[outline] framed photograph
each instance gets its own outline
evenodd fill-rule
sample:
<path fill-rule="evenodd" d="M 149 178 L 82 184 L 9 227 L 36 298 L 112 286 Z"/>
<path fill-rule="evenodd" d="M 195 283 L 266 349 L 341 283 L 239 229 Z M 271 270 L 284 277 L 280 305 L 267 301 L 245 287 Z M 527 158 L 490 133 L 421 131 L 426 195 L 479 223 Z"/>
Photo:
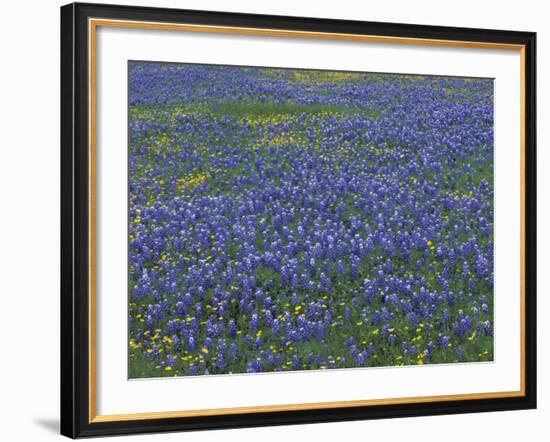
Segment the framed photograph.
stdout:
<path fill-rule="evenodd" d="M 61 9 L 61 433 L 73 437 L 289 424 L 536 408 L 536 230 L 535 81 L 536 37 L 535 33 L 72 3 Z"/>

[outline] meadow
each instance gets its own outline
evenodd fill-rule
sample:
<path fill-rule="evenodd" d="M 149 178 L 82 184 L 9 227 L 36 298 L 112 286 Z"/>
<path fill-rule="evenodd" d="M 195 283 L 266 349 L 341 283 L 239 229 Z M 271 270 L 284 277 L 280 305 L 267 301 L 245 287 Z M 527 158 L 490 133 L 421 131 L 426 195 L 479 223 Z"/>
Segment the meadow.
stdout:
<path fill-rule="evenodd" d="M 129 145 L 128 280 L 129 374 L 131 378 L 476 362 L 493 360 L 493 80 L 484 79 L 140 62 L 129 62 Z"/>

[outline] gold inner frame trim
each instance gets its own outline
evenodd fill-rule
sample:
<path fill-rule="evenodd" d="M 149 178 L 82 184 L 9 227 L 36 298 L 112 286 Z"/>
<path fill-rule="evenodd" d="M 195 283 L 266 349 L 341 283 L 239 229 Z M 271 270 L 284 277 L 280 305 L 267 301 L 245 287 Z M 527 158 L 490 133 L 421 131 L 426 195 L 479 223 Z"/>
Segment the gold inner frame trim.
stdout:
<path fill-rule="evenodd" d="M 134 21 L 88 18 L 88 50 L 89 136 L 88 142 L 89 156 L 89 285 L 89 402 L 88 419 L 90 423 L 227 415 L 266 412 L 317 410 L 332 408 L 340 408 L 468 400 L 476 400 L 519 397 L 525 396 L 526 389 L 525 352 L 525 206 L 525 137 L 526 133 L 525 110 L 526 91 L 525 68 L 525 46 L 520 44 L 508 44 L 498 43 L 383 36 L 256 28 Z M 252 406 L 214 409 L 205 409 L 102 415 L 96 415 L 96 203 L 96 31 L 99 26 L 106 27 L 195 32 L 293 38 L 320 39 L 377 43 L 507 50 L 518 51 L 520 55 L 520 208 L 520 331 L 520 389 L 516 391 L 507 391 L 393 398 L 292 404 Z"/>

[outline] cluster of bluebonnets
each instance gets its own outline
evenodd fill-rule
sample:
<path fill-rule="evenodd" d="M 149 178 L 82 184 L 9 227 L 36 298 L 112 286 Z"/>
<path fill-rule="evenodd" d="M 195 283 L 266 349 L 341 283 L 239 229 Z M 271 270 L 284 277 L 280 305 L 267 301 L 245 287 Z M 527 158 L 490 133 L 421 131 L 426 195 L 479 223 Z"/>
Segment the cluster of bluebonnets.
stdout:
<path fill-rule="evenodd" d="M 129 66 L 129 340 L 130 377 L 175 376 L 487 361 L 493 359 L 493 81 L 484 79 L 131 62 Z"/>

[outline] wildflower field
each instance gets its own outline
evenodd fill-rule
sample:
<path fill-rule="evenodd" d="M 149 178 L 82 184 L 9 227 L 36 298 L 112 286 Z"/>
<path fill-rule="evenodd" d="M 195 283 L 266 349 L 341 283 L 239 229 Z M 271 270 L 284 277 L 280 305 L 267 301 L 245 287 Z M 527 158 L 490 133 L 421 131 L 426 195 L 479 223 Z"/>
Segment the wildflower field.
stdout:
<path fill-rule="evenodd" d="M 134 378 L 491 361 L 493 357 L 493 80 L 483 79 L 140 62 L 129 62 L 129 211 L 128 215 L 129 303 L 129 377 Z"/>

